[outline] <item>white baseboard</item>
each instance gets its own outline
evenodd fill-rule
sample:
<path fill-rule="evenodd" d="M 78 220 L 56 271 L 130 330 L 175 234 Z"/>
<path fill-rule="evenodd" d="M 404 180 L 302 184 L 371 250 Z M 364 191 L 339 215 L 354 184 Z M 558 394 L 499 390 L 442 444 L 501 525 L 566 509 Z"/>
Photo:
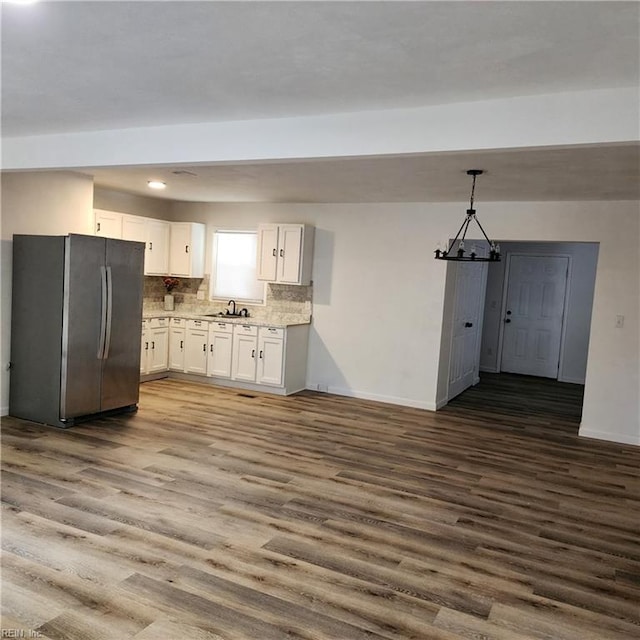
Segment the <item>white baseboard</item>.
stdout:
<path fill-rule="evenodd" d="M 436 411 L 447 405 L 449 401 L 447 398 L 442 398 L 444 399 L 437 400 L 436 405 Z"/>
<path fill-rule="evenodd" d="M 480 365 L 479 367 L 479 371 L 481 372 L 494 373 L 499 373 L 499 371 L 497 367 L 491 367 Z"/>
<path fill-rule="evenodd" d="M 328 386 L 326 393 L 334 394 L 342 396 L 391 404 L 427 410 L 432 411 L 436 411 L 436 404 L 424 401 L 420 401 L 408 398 L 369 393 L 341 387 Z M 318 385 L 310 382 L 307 388 L 314 391 L 318 390 Z"/>
<path fill-rule="evenodd" d="M 583 385 L 585 384 L 585 380 L 584 378 L 580 379 L 568 377 L 558 377 L 559 382 L 575 384 Z"/>
<path fill-rule="evenodd" d="M 0 407 L 0 417 L 9 415 L 9 407 L 7 406 L 2 406 L 4 407 Z"/>
<path fill-rule="evenodd" d="M 633 445 L 640 446 L 640 435 L 636 436 L 625 434 L 606 432 L 595 429 L 591 429 L 588 427 L 581 426 L 579 430 L 579 436 L 582 437 L 604 440 L 614 443 Z"/>

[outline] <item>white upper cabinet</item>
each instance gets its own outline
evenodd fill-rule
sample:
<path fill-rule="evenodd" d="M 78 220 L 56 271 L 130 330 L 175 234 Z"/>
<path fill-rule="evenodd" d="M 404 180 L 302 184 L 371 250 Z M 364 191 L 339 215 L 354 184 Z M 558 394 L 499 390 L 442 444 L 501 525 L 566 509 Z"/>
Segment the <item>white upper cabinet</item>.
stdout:
<path fill-rule="evenodd" d="M 109 211 L 95 209 L 95 235 L 105 237 L 141 242 L 145 244 L 144 275 L 167 275 L 169 271 L 169 245 L 170 223 L 166 221 Z"/>
<path fill-rule="evenodd" d="M 95 235 L 97 236 L 120 239 L 122 238 L 122 228 L 123 214 L 116 212 L 94 209 L 95 219 Z"/>
<path fill-rule="evenodd" d="M 169 269 L 170 275 L 191 278 L 204 277 L 205 232 L 205 225 L 200 223 L 171 223 L 169 262 Z"/>
<path fill-rule="evenodd" d="M 311 272 L 313 253 L 314 227 L 308 225 L 300 224 L 266 224 L 258 226 L 258 235 L 257 276 L 258 280 L 286 284 L 309 285 L 311 281 Z"/>
<path fill-rule="evenodd" d="M 167 275 L 169 260 L 169 243 L 170 223 L 165 221 L 124 214 L 122 214 L 122 239 L 141 242 L 145 243 L 145 252 L 144 271 L 145 275 Z"/>
<path fill-rule="evenodd" d="M 257 259 L 257 280 L 276 282 L 277 271 L 278 239 L 278 225 L 272 224 L 264 224 L 258 226 Z"/>
<path fill-rule="evenodd" d="M 146 224 L 147 226 L 147 243 L 145 253 L 145 275 L 167 275 L 169 272 L 169 245 L 170 231 L 171 227 L 170 223 L 162 220 L 148 219 Z"/>
<path fill-rule="evenodd" d="M 123 214 L 122 217 L 122 239 L 147 243 L 147 227 L 145 218 Z"/>

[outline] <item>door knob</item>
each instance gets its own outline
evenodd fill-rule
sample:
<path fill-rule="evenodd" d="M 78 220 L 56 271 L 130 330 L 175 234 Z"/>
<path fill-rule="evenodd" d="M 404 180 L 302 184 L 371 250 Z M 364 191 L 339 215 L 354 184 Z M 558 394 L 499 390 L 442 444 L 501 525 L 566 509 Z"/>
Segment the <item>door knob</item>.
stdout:
<path fill-rule="evenodd" d="M 505 323 L 510 323 L 511 321 L 508 317 L 506 320 L 505 318 Z"/>
<path fill-rule="evenodd" d="M 469 322 L 465 322 L 465 325 L 464 323 L 465 328 L 469 328 L 473 326 L 473 323 Z"/>
<path fill-rule="evenodd" d="M 511 315 L 512 314 L 511 310 L 507 310 L 506 313 L 507 315 Z"/>

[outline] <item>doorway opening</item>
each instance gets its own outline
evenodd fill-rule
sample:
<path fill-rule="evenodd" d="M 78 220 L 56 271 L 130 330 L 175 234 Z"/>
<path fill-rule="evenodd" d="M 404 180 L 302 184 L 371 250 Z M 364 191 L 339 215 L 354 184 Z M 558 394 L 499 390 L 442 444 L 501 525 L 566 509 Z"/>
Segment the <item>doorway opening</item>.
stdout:
<path fill-rule="evenodd" d="M 490 266 L 486 278 L 486 292 L 479 304 L 481 334 L 477 346 L 477 360 L 472 364 L 477 372 L 470 384 L 455 384 L 456 365 L 452 339 L 456 334 L 456 306 L 456 269 L 447 272 L 443 332 L 441 347 L 442 365 L 439 373 L 438 408 L 443 407 L 461 393 L 486 379 L 494 390 L 499 387 L 500 376 L 516 376 L 520 384 L 512 384 L 511 398 L 521 397 L 524 408 L 532 393 L 540 392 L 539 378 L 555 383 L 558 397 L 564 397 L 562 383 L 578 386 L 571 397 L 579 397 L 581 411 L 583 386 L 585 382 L 589 339 L 599 243 L 580 242 L 501 242 L 503 261 Z M 482 393 L 487 386 L 480 384 L 473 394 Z M 495 391 L 485 391 L 487 397 Z M 468 301 L 474 297 L 465 295 Z"/>

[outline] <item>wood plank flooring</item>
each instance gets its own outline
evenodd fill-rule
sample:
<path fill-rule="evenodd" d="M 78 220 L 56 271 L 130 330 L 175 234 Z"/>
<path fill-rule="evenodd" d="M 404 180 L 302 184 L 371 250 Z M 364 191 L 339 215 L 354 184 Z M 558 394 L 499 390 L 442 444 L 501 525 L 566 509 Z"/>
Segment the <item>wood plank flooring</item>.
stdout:
<path fill-rule="evenodd" d="M 531 408 L 510 414 L 487 402 L 475 410 L 465 398 L 436 413 L 309 392 L 286 398 L 163 379 L 142 385 L 138 414 L 106 418 L 64 431 L 7 417 L 2 423 L 2 637 L 37 637 L 63 640 L 247 640 L 292 639 L 345 640 L 376 639 L 616 640 L 640 638 L 640 448 L 577 438 L 577 417 L 555 416 Z"/>

